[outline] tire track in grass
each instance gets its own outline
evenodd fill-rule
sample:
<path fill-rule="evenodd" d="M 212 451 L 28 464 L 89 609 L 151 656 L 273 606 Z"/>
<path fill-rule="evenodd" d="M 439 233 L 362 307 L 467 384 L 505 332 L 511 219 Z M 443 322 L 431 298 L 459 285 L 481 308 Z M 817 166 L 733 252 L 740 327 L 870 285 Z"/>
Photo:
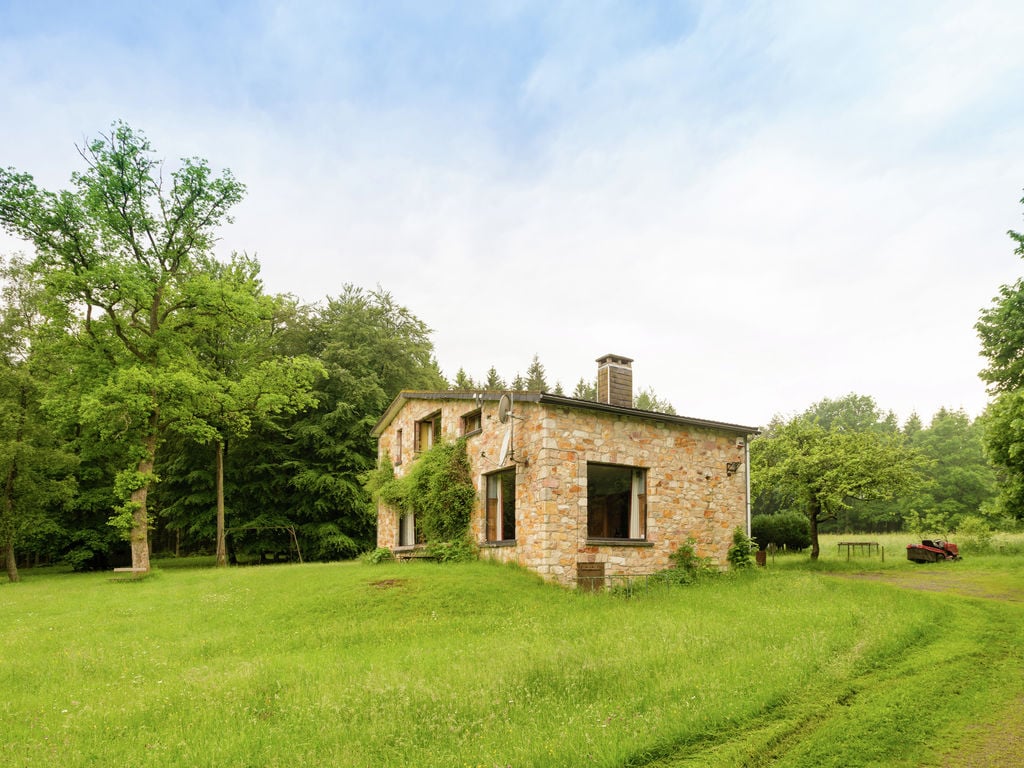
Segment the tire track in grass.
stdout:
<path fill-rule="evenodd" d="M 946 763 L 933 745 L 948 744 L 952 733 L 962 733 L 972 717 L 980 716 L 998 702 L 1022 696 L 1024 684 L 1020 670 L 1024 631 L 1004 629 L 1024 625 L 1018 605 L 1005 606 L 993 600 L 933 598 L 940 620 L 930 632 L 876 660 L 865 670 L 854 649 L 831 671 L 824 671 L 817 683 L 767 711 L 739 731 L 724 728 L 688 742 L 669 745 L 623 764 L 643 768 L 798 766 L 871 766 L 975 765 L 983 767 L 1024 765 L 1019 756 L 1019 725 L 1024 716 L 1023 705 L 993 725 L 994 734 L 982 729 L 976 754 L 1015 755 L 1016 761 L 966 763 L 952 750 Z"/>

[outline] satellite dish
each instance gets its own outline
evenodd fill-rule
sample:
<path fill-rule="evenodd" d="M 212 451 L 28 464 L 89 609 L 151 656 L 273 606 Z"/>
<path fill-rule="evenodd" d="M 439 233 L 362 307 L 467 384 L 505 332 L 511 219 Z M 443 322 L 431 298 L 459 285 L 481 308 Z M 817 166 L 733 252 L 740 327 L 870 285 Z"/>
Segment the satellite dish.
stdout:
<path fill-rule="evenodd" d="M 507 423 L 509 419 L 512 409 L 512 402 L 511 397 L 507 394 L 503 394 L 500 399 L 498 407 L 498 418 L 501 423 Z"/>
<path fill-rule="evenodd" d="M 498 459 L 498 465 L 502 466 L 505 464 L 509 454 L 511 446 L 512 433 L 511 424 L 508 430 L 507 430 L 503 439 Z"/>

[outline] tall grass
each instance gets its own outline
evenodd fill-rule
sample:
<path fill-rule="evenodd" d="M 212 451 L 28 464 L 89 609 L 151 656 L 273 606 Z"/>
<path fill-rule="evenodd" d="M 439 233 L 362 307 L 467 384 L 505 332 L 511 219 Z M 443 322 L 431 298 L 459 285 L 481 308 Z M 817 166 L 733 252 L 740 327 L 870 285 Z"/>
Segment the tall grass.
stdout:
<path fill-rule="evenodd" d="M 112 583 L 104 575 L 27 576 L 22 584 L 0 587 L 0 692 L 0 758 L 8 765 L 429 766 L 675 765 L 694 758 L 702 765 L 754 764 L 768 754 L 788 765 L 904 764 L 924 741 L 1022 692 L 1019 668 L 1024 626 L 1019 605 L 954 599 L 795 569 L 770 568 L 685 588 L 645 592 L 632 599 L 567 592 L 516 569 L 484 563 L 455 566 L 353 563 L 218 570 L 166 569 L 140 582 Z M 956 704 L 933 702 L 922 712 L 916 686 L 938 689 L 949 672 L 962 677 Z"/>

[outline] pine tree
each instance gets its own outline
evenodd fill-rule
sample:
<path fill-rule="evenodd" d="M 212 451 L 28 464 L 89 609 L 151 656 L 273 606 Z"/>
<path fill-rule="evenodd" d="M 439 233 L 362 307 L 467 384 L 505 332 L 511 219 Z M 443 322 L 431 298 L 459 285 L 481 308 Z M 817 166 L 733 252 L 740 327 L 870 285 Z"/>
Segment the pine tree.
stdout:
<path fill-rule="evenodd" d="M 581 376 L 573 392 L 573 397 L 579 399 L 595 401 L 597 396 L 596 391 L 596 382 L 586 382 Z"/>
<path fill-rule="evenodd" d="M 533 391 L 545 392 L 549 389 L 546 380 L 544 367 L 540 362 L 537 354 L 535 354 L 527 371 L 526 384 L 526 389 Z"/>
<path fill-rule="evenodd" d="M 487 371 L 487 378 L 483 388 L 490 391 L 500 390 L 504 390 L 506 387 L 504 380 L 499 375 L 495 367 L 493 366 Z"/>
<path fill-rule="evenodd" d="M 470 391 L 478 388 L 472 378 L 465 372 L 464 368 L 460 367 L 450 388 L 456 391 Z"/>

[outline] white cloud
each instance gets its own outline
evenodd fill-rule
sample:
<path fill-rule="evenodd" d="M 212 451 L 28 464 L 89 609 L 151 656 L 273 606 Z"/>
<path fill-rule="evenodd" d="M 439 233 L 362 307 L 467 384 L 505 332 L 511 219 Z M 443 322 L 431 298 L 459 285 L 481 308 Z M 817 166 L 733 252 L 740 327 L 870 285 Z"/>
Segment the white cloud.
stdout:
<path fill-rule="evenodd" d="M 146 132 L 166 157 L 198 154 L 233 169 L 250 190 L 221 246 L 259 254 L 268 288 L 313 300 L 339 292 L 343 282 L 383 286 L 434 328 L 439 360 L 450 376 L 460 367 L 481 378 L 492 364 L 506 377 L 525 371 L 534 352 L 568 391 L 608 351 L 634 357 L 638 387 L 651 387 L 688 415 L 754 424 L 851 391 L 874 396 L 882 407 L 928 416 L 943 404 L 978 412 L 985 402 L 972 324 L 1001 283 L 1013 281 L 1021 268 L 1004 231 L 1020 227 L 1022 120 L 1015 98 L 1024 75 L 1024 53 L 1012 44 L 1022 11 L 1008 3 L 895 6 L 869 16 L 860 4 L 750 4 L 657 23 L 608 4 L 582 18 L 569 6 L 506 5 L 449 33 L 484 36 L 436 41 L 441 63 L 420 73 L 432 50 L 415 14 L 398 26 L 372 14 L 340 14 L 323 5 L 268 6 L 268 16 L 243 16 L 212 61 L 211 82 L 180 79 L 168 63 L 182 60 L 182 51 L 167 50 L 113 75 L 81 74 L 86 43 L 58 31 L 13 42 L 0 62 L 3 89 L 20 120 L 5 123 L 6 164 L 33 171 L 47 186 L 62 186 L 77 163 L 71 143 L 123 116 Z M 502 30 L 515 27 L 520 56 L 502 46 Z M 93 41 L 116 57 L 131 55 L 118 40 Z M 502 71 L 459 72 L 486 66 L 488 45 Z"/>

